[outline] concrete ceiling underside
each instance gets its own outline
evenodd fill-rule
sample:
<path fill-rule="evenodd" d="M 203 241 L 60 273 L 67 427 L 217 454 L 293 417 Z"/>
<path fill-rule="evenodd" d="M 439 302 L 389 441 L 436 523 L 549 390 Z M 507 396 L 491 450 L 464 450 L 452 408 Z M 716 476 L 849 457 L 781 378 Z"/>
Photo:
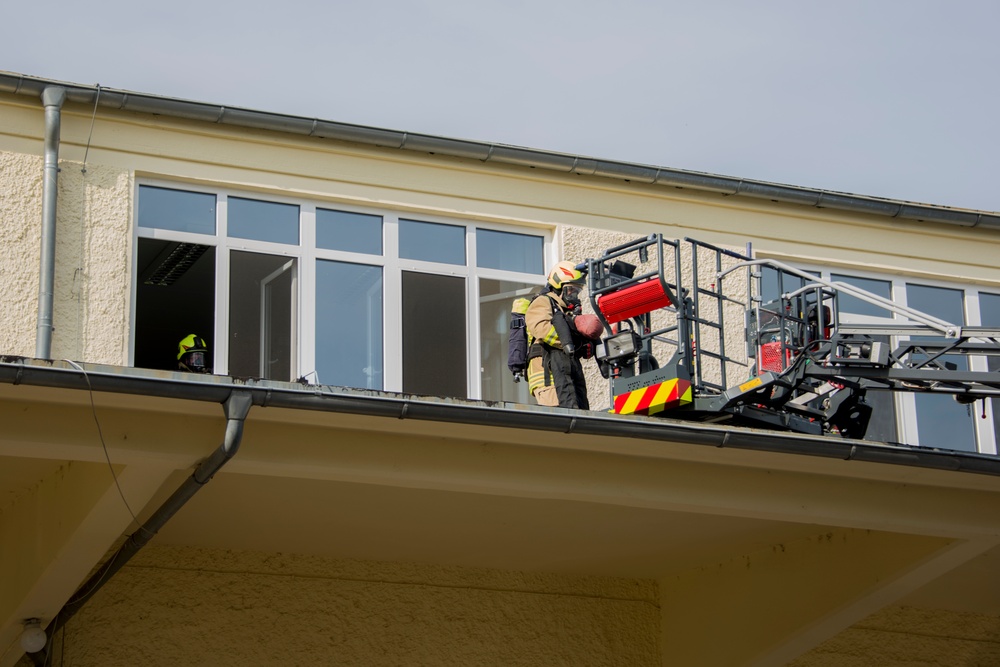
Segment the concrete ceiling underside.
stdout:
<path fill-rule="evenodd" d="M 314 555 L 334 559 L 405 562 L 495 570 L 697 582 L 716 566 L 732 576 L 743 559 L 760 559 L 782 572 L 780 553 L 803 554 L 797 564 L 813 569 L 808 553 L 816 552 L 823 564 L 809 576 L 849 581 L 851 572 L 866 573 L 867 560 L 890 556 L 883 570 L 896 582 L 860 594 L 849 618 L 841 616 L 826 628 L 846 626 L 889 603 L 1000 617 L 999 477 L 951 471 L 621 437 L 543 432 L 498 426 L 425 421 L 277 408 L 252 407 L 238 454 L 161 529 L 150 546 Z M 53 615 L 117 542 L 137 529 L 130 512 L 143 523 L 219 444 L 226 424 L 219 405 L 137 395 L 94 393 L 61 389 L 2 385 L 0 393 L 0 535 L 8 570 L 17 570 L 21 581 L 6 581 L 3 637 L 15 637 L 22 618 Z M 843 543 L 842 559 L 815 551 L 816 545 L 834 536 Z"/>

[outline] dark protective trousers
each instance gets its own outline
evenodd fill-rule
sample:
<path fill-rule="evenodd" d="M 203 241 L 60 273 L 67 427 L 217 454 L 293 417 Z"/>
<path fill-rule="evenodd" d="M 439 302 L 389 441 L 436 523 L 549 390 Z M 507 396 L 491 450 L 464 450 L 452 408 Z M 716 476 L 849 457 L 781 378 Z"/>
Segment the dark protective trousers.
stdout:
<path fill-rule="evenodd" d="M 589 410 L 589 401 L 587 395 L 586 383 L 581 362 L 576 358 L 559 349 L 546 347 L 543 359 L 543 365 L 556 390 L 559 402 L 559 407 Z"/>

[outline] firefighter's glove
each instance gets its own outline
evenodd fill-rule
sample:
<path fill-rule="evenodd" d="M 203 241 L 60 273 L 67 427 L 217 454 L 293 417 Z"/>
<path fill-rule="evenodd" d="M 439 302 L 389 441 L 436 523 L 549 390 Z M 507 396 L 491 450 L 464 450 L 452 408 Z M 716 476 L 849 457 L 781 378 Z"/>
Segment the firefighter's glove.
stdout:
<path fill-rule="evenodd" d="M 580 345 L 577 349 L 577 357 L 584 359 L 589 359 L 593 357 L 595 351 L 595 347 L 594 343 L 589 341 Z"/>
<path fill-rule="evenodd" d="M 596 315 L 590 314 L 582 314 L 573 318 L 572 325 L 573 330 L 580 334 L 584 339 L 595 340 L 599 340 L 604 331 L 602 323 Z"/>

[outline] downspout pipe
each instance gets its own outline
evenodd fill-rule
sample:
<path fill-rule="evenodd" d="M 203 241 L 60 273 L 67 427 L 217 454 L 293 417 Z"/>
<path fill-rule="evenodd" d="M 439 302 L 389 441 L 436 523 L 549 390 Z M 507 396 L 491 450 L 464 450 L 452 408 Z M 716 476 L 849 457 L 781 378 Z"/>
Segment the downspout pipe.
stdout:
<path fill-rule="evenodd" d="M 58 86 L 47 86 L 40 95 L 44 106 L 45 127 L 40 267 L 36 346 L 35 358 L 51 359 L 51 345 L 53 326 L 54 280 L 55 272 L 56 224 L 59 146 L 60 141 L 61 109 L 66 97 L 66 89 Z"/>
<path fill-rule="evenodd" d="M 52 645 L 52 638 L 130 559 L 152 539 L 155 535 L 189 500 L 210 481 L 215 474 L 237 453 L 241 442 L 246 417 L 253 402 L 251 391 L 235 390 L 223 404 L 227 425 L 223 441 L 217 449 L 200 463 L 192 474 L 153 514 L 147 521 L 128 537 L 121 547 L 77 591 L 55 616 L 45 629 L 48 640 L 45 649 L 28 655 L 36 665 L 44 665 Z"/>

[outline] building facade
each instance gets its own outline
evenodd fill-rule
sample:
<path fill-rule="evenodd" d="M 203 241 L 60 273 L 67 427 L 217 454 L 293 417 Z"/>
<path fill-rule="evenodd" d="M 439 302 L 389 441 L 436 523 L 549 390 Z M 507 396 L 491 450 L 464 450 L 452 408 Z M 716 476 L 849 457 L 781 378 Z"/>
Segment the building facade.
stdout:
<path fill-rule="evenodd" d="M 547 268 L 560 259 L 583 260 L 631 238 L 661 234 L 742 249 L 862 288 L 953 322 L 1000 327 L 1000 216 L 396 132 L 48 81 L 7 73 L 0 75 L 0 189 L 4 350 L 1 540 L 4 548 L 0 665 L 27 659 L 16 645 L 25 618 L 52 624 L 92 571 L 145 523 L 229 432 L 231 394 L 252 401 L 230 462 L 162 526 L 162 530 L 50 637 L 50 664 L 193 663 L 736 665 L 994 664 L 1000 655 L 1000 554 L 998 429 L 991 400 L 962 405 L 947 396 L 900 394 L 884 397 L 868 443 L 607 415 L 608 388 L 591 368 L 589 413 L 537 408 L 505 368 L 509 301 L 543 284 Z M 176 372 L 177 342 L 192 332 L 209 342 L 214 375 L 200 378 Z M 44 332 L 46 183 L 56 165 L 50 329 Z M 891 316 L 861 301 L 843 309 L 856 322 L 886 322 Z M 996 370 L 984 356 L 969 358 L 971 370 Z M 51 336 L 50 354 L 38 355 L 39 336 Z"/>

